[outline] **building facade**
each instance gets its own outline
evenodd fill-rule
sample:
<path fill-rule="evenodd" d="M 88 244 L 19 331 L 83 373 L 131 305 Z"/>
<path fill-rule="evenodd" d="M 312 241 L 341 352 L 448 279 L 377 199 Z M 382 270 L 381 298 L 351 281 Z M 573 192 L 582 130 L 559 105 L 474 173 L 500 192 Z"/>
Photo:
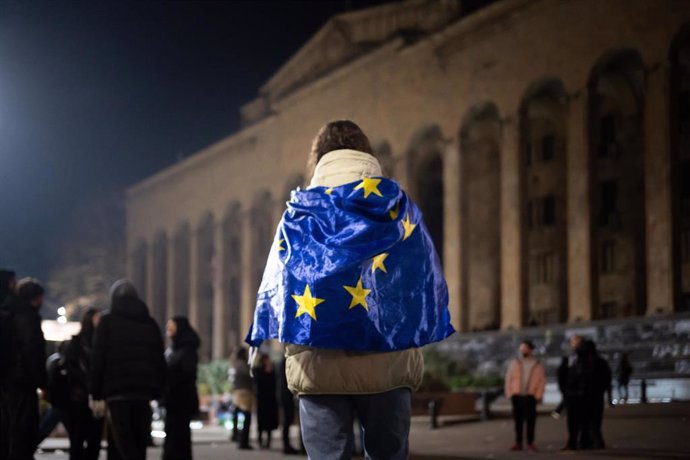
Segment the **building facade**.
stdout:
<path fill-rule="evenodd" d="M 127 191 L 128 272 L 160 321 L 174 314 L 187 314 L 205 339 L 204 358 L 222 358 L 242 340 L 250 324 L 258 285 L 275 230 L 291 190 L 307 181 L 306 159 L 312 137 L 326 121 L 343 118 L 355 120 L 369 136 L 386 172 L 403 184 L 420 206 L 442 259 L 449 286 L 452 318 L 459 331 L 518 328 L 524 326 L 673 313 L 690 310 L 690 0 L 504 0 L 464 16 L 459 1 L 410 0 L 335 16 L 261 88 L 256 98 L 242 108 L 243 127 L 236 133 L 137 184 Z"/>

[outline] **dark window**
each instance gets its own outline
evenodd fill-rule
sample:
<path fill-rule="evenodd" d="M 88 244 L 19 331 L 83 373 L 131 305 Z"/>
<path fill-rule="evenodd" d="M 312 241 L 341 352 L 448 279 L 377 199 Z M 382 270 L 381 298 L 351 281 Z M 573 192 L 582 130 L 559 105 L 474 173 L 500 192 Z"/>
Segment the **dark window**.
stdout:
<path fill-rule="evenodd" d="M 616 120 L 614 115 L 608 115 L 601 118 L 600 125 L 600 141 L 598 151 L 599 157 L 615 157 L 617 153 L 616 148 Z"/>
<path fill-rule="evenodd" d="M 604 181 L 600 183 L 600 196 L 601 204 L 600 225 L 603 226 L 614 224 L 618 212 L 617 199 L 618 186 L 616 180 L 611 180 L 609 181 Z"/>
<path fill-rule="evenodd" d="M 527 166 L 530 166 L 532 163 L 533 149 L 533 145 L 531 141 L 527 141 L 525 144 L 525 161 Z"/>
<path fill-rule="evenodd" d="M 533 202 L 529 201 L 527 204 L 526 218 L 527 222 L 527 228 L 529 229 L 533 229 L 535 225 L 534 213 L 534 209 Z"/>
<path fill-rule="evenodd" d="M 601 246 L 600 261 L 600 272 L 603 274 L 609 274 L 615 272 L 615 245 L 614 241 L 604 241 Z"/>
<path fill-rule="evenodd" d="M 541 138 L 541 160 L 545 162 L 551 161 L 555 156 L 556 139 L 554 135 L 547 135 Z"/>
<path fill-rule="evenodd" d="M 553 226 L 556 224 L 556 220 L 555 197 L 551 195 L 544 198 L 542 203 L 543 205 L 542 218 L 543 222 L 543 226 Z"/>
<path fill-rule="evenodd" d="M 616 302 L 603 302 L 600 306 L 600 318 L 613 318 L 617 317 L 618 310 Z"/>

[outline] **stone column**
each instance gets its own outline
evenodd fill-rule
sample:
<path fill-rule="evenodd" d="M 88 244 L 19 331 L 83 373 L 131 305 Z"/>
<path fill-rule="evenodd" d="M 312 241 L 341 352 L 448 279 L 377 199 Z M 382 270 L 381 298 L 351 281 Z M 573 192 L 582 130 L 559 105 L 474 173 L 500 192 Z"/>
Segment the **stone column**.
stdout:
<path fill-rule="evenodd" d="M 176 314 L 175 309 L 176 302 L 175 295 L 175 271 L 176 273 L 175 265 L 176 261 L 175 256 L 175 235 L 172 231 L 168 233 L 168 243 L 166 249 L 167 253 L 166 294 L 166 299 L 167 305 L 165 306 L 165 310 L 167 318 L 171 318 Z"/>
<path fill-rule="evenodd" d="M 461 263 L 461 217 L 460 162 L 459 141 L 456 134 L 447 144 L 443 153 L 444 214 L 443 218 L 444 224 L 444 245 L 443 249 L 444 273 L 448 284 L 449 294 L 449 307 L 453 325 L 459 331 L 467 329 L 467 325 L 462 323 L 462 301 L 461 294 L 462 290 Z"/>
<path fill-rule="evenodd" d="M 199 271 L 200 243 L 199 239 L 200 235 L 198 226 L 194 225 L 190 229 L 190 237 L 189 242 L 190 246 L 189 269 L 189 309 L 188 316 L 191 323 L 195 329 L 199 330 L 200 318 L 199 319 L 200 299 L 200 276 Z M 202 340 L 208 340 L 208 337 L 202 337 Z"/>
<path fill-rule="evenodd" d="M 592 282 L 590 210 L 590 183 L 586 96 L 584 90 L 571 96 L 569 103 L 566 162 L 567 204 L 567 220 L 568 308 L 568 322 L 592 319 Z"/>
<path fill-rule="evenodd" d="M 227 303 L 227 287 L 224 260 L 226 248 L 225 244 L 223 220 L 216 220 L 214 231 L 214 259 L 213 263 L 214 267 L 213 286 L 213 317 L 214 317 L 212 334 L 213 338 L 212 349 L 212 355 L 214 359 L 222 359 L 227 357 L 228 350 L 225 349 L 228 320 L 225 307 Z"/>
<path fill-rule="evenodd" d="M 500 168 L 500 182 L 501 204 L 500 226 L 501 230 L 500 241 L 501 255 L 501 329 L 521 327 L 523 322 L 522 245 L 520 210 L 520 176 L 519 129 L 516 115 L 504 120 L 502 128 L 502 134 Z"/>
<path fill-rule="evenodd" d="M 244 337 L 248 331 L 253 319 L 257 293 L 254 288 L 254 283 L 252 277 L 252 269 L 254 261 L 252 260 L 253 254 L 252 246 L 254 239 L 252 234 L 251 217 L 250 219 L 251 206 L 248 211 L 241 213 L 241 228 L 242 234 L 241 239 L 242 243 L 241 252 L 241 304 L 240 317 L 241 321 L 240 338 L 242 342 Z"/>
<path fill-rule="evenodd" d="M 646 255 L 647 307 L 647 314 L 672 313 L 674 304 L 672 243 L 671 176 L 671 164 L 669 131 L 670 123 L 668 92 L 667 65 L 662 65 L 652 69 L 648 75 L 646 84 L 644 124 L 645 150 L 644 166 L 645 172 Z"/>

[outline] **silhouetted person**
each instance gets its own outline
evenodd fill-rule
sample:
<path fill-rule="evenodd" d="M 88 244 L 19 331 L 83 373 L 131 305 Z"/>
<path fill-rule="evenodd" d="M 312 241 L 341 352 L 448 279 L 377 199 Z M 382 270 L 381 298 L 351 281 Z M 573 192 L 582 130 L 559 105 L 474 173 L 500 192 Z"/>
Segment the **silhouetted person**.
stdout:
<path fill-rule="evenodd" d="M 633 371 L 633 367 L 630 363 L 629 358 L 627 353 L 622 353 L 618 366 L 616 378 L 618 389 L 618 396 L 619 402 L 627 401 L 629 397 L 629 392 L 628 388 Z"/>
<path fill-rule="evenodd" d="M 610 406 L 611 403 L 611 387 L 612 373 L 608 363 L 597 351 L 595 343 L 589 340 L 584 342 L 587 357 L 591 363 L 592 372 L 591 387 L 587 397 L 587 404 L 588 414 L 590 421 L 589 425 L 590 429 L 589 444 L 582 447 L 584 448 L 605 449 L 605 444 L 602 431 L 602 425 L 605 401 L 605 396 Z"/>
<path fill-rule="evenodd" d="M 68 342 L 60 342 L 56 351 L 47 358 L 46 367 L 47 374 L 46 393 L 46 399 L 51 405 L 42 415 L 39 427 L 39 437 L 36 445 L 38 445 L 51 434 L 61 421 L 69 433 L 68 423 L 65 418 L 69 403 L 70 396 L 69 383 L 67 380 L 67 372 L 65 366 L 65 350 Z"/>
<path fill-rule="evenodd" d="M 541 362 L 533 356 L 534 345 L 529 341 L 523 341 L 520 345 L 519 350 L 520 356 L 512 361 L 508 368 L 505 379 L 505 397 L 511 400 L 515 425 L 515 443 L 510 450 L 518 451 L 523 449 L 523 433 L 524 425 L 527 425 L 527 447 L 529 451 L 537 451 L 534 443 L 535 437 L 536 409 L 537 402 L 542 399 L 545 387 L 545 371 Z"/>
<path fill-rule="evenodd" d="M 561 394 L 561 401 L 551 415 L 555 419 L 559 419 L 562 413 L 566 408 L 566 400 L 565 395 L 566 391 L 565 389 L 566 385 L 568 362 L 568 357 L 562 357 L 560 366 L 557 371 L 557 382 L 559 390 Z"/>
<path fill-rule="evenodd" d="M 15 460 L 32 459 L 37 446 L 39 425 L 39 414 L 37 389 L 44 389 L 46 384 L 46 361 L 45 342 L 41 327 L 41 319 L 39 312 L 43 301 L 44 289 L 37 280 L 25 278 L 17 282 L 16 293 L 7 296 L 2 307 L 3 319 L 7 327 L 3 327 L 3 333 L 9 333 L 8 344 L 11 348 L 10 360 L 2 365 L 4 369 L 0 386 L 0 458 Z"/>
<path fill-rule="evenodd" d="M 92 366 L 93 343 L 95 332 L 101 318 L 101 313 L 94 308 L 90 308 L 82 315 L 80 332 L 71 339 L 65 350 L 65 367 L 67 371 L 67 378 L 70 384 L 69 399 L 64 418 L 70 437 L 70 459 L 96 460 L 100 452 L 104 418 L 100 417 L 94 417 L 89 407 L 89 377 Z"/>
<path fill-rule="evenodd" d="M 575 450 L 579 448 L 585 448 L 590 445 L 590 429 L 589 425 L 591 420 L 588 409 L 588 399 L 591 387 L 592 366 L 581 336 L 576 335 L 570 338 L 571 353 L 558 371 L 563 380 L 565 400 L 567 411 L 568 439 L 567 443 L 563 450 Z"/>
<path fill-rule="evenodd" d="M 197 377 L 198 351 L 201 341 L 186 317 L 176 316 L 168 321 L 166 327 L 166 333 L 171 343 L 165 354 L 167 365 L 167 375 L 165 388 L 161 403 L 165 408 L 165 430 L 166 434 L 163 455 L 163 460 L 192 460 L 192 444 L 190 426 L 191 418 L 199 412 L 199 402 L 196 384 Z"/>
<path fill-rule="evenodd" d="M 278 412 L 276 375 L 272 361 L 268 355 L 263 354 L 260 359 L 260 366 L 254 369 L 254 376 L 256 387 L 258 437 L 260 448 L 270 448 L 272 431 L 278 428 Z"/>
<path fill-rule="evenodd" d="M 282 419 L 282 431 L 283 453 L 287 455 L 293 455 L 300 452 L 292 446 L 290 440 L 290 428 L 294 421 L 295 417 L 295 401 L 294 396 L 289 389 L 285 373 L 285 360 L 283 359 L 279 366 L 278 372 L 279 396 Z"/>
<path fill-rule="evenodd" d="M 13 270 L 0 269 L 0 306 L 2 306 L 5 300 L 10 294 L 14 294 L 16 289 L 16 274 Z"/>
<path fill-rule="evenodd" d="M 106 400 L 108 408 L 108 424 L 114 447 L 109 446 L 108 457 L 119 455 L 123 460 L 145 460 L 146 448 L 150 438 L 151 412 L 149 402 L 161 397 L 166 370 L 163 343 L 159 327 L 149 314 L 148 307 L 139 298 L 134 286 L 125 279 L 115 282 L 111 289 L 111 309 L 102 316 L 94 336 L 91 383 L 90 387 L 95 409 L 100 406 L 100 401 Z"/>
<path fill-rule="evenodd" d="M 233 417 L 234 425 L 233 431 L 237 429 L 241 415 L 243 418 L 242 430 L 237 435 L 237 439 L 240 449 L 252 449 L 249 443 L 249 439 L 251 420 L 251 414 L 254 398 L 254 393 L 253 380 L 251 376 L 247 351 L 244 347 L 237 350 L 230 373 L 231 392 L 234 409 Z"/>

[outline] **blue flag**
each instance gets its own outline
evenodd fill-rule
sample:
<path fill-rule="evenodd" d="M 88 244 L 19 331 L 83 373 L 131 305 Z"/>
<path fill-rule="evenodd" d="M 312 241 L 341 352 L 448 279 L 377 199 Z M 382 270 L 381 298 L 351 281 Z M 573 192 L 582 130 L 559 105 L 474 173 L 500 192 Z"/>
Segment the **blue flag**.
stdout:
<path fill-rule="evenodd" d="M 253 325 L 245 341 L 253 347 L 268 339 L 277 339 L 281 342 L 322 348 L 376 352 L 409 349 L 442 340 L 453 333 L 448 308 L 448 290 L 434 245 L 422 220 L 422 213 L 395 181 L 383 178 L 366 178 L 360 181 L 333 188 L 318 187 L 294 191 L 281 220 L 268 260 L 258 295 Z"/>

